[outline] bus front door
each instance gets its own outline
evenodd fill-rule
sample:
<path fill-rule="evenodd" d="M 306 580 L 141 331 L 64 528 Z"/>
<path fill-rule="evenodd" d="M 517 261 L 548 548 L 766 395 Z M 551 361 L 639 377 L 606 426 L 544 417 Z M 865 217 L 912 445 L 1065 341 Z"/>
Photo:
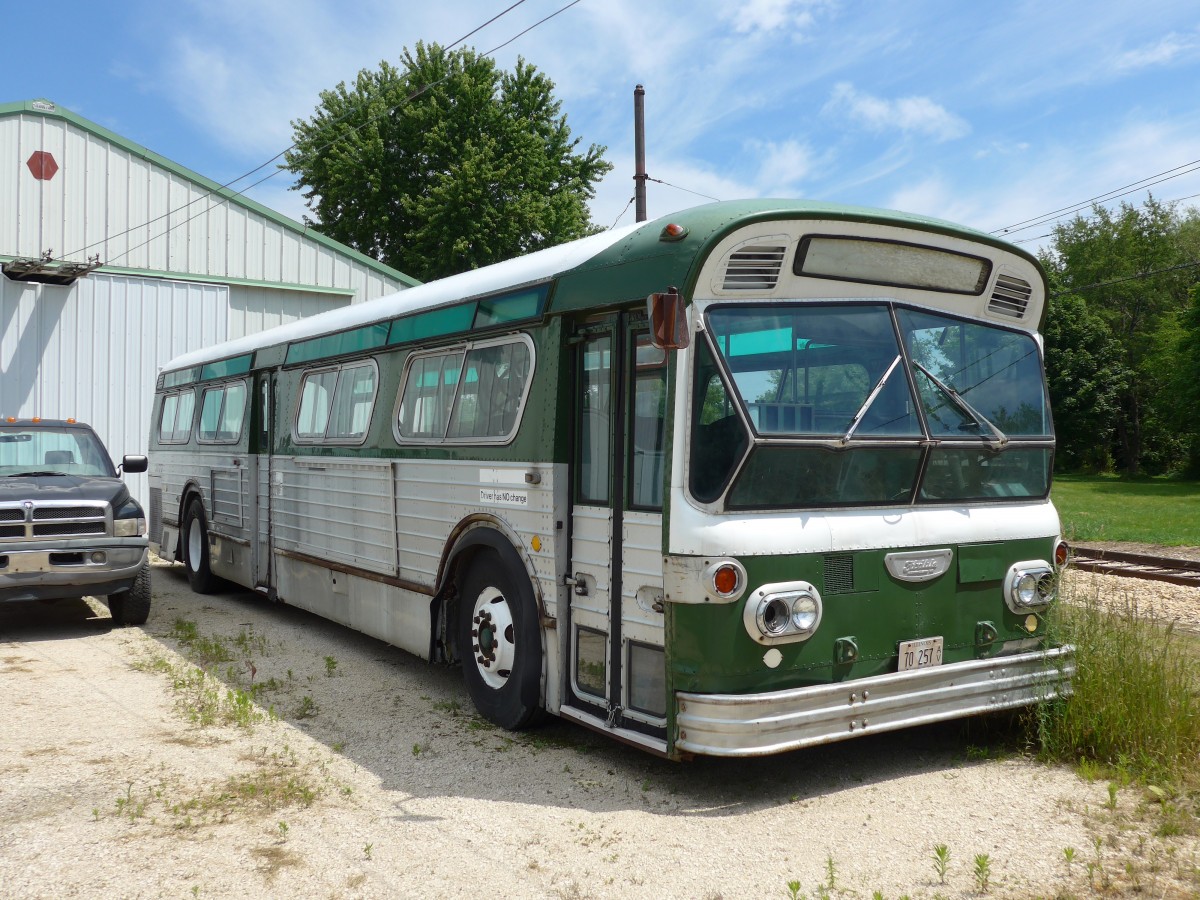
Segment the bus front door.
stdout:
<path fill-rule="evenodd" d="M 274 584 L 272 579 L 273 557 L 271 542 L 272 456 L 274 433 L 274 374 L 268 370 L 257 375 L 255 401 L 257 414 L 254 419 L 256 430 L 254 437 L 257 453 L 257 463 L 254 487 L 257 513 L 254 530 L 254 585 L 256 590 L 273 597 Z"/>
<path fill-rule="evenodd" d="M 571 521 L 568 704 L 567 715 L 604 728 L 621 730 L 627 738 L 657 749 L 665 733 L 666 702 L 663 645 L 662 500 L 665 476 L 665 417 L 668 406 L 666 354 L 649 344 L 644 315 L 624 313 L 582 325 L 576 330 Z"/>

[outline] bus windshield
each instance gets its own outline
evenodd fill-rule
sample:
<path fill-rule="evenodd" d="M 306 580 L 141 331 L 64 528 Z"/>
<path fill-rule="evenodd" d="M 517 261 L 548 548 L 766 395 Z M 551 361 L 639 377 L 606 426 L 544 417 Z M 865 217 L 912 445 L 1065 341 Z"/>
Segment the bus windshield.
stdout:
<path fill-rule="evenodd" d="M 1028 334 L 885 303 L 825 304 L 715 306 L 707 314 L 708 329 L 723 368 L 703 341 L 697 349 L 691 488 L 697 499 L 711 503 L 723 493 L 743 456 L 754 446 L 726 500 L 731 508 L 856 505 L 1040 497 L 1048 490 L 1050 446 L 1030 447 L 1029 442 L 1051 443 L 1052 433 L 1041 361 L 1035 340 Z M 751 440 L 735 407 L 739 405 L 758 442 Z"/>

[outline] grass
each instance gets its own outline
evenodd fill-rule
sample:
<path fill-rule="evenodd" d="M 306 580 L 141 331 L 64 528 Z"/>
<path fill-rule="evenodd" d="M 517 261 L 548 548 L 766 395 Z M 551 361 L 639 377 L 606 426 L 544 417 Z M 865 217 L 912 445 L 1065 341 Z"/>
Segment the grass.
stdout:
<path fill-rule="evenodd" d="M 1064 538 L 1069 541 L 1117 541 L 1147 543 L 1165 546 L 1200 546 L 1200 482 L 1153 478 L 1128 480 L 1113 476 L 1060 475 L 1055 477 L 1052 497 L 1062 520 Z"/>
<path fill-rule="evenodd" d="M 1134 780 L 1186 792 L 1200 787 L 1200 642 L 1193 636 L 1163 625 L 1140 610 L 1134 595 L 1108 597 L 1107 604 L 1096 594 L 1066 585 L 1067 602 L 1057 607 L 1054 627 L 1060 640 L 1076 646 L 1076 669 L 1071 700 L 1043 704 L 1033 710 L 1037 742 L 1047 757 L 1069 762 L 1095 774 L 1109 769 L 1123 780 Z"/>

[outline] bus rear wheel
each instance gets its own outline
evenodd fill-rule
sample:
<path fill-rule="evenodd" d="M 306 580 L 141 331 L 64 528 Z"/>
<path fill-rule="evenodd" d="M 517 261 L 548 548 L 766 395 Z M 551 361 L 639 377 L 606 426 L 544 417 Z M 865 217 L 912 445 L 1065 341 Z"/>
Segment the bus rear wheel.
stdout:
<path fill-rule="evenodd" d="M 498 554 L 487 550 L 475 557 L 462 584 L 459 601 L 458 643 L 467 689 L 476 708 L 486 719 L 508 730 L 521 730 L 541 720 L 540 689 L 542 655 L 539 622 L 531 585 L 525 577 L 515 577 Z"/>
<path fill-rule="evenodd" d="M 208 531 L 202 504 L 198 498 L 192 498 L 185 513 L 183 534 L 185 567 L 189 583 L 194 592 L 202 594 L 214 593 L 220 586 L 220 579 L 212 573 L 210 565 Z"/>

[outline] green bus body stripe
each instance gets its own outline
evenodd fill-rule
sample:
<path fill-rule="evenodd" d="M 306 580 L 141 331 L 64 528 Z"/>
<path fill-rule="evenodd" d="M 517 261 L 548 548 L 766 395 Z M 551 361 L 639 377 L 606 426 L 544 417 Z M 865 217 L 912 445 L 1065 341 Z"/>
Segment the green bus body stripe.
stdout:
<path fill-rule="evenodd" d="M 314 338 L 291 344 L 287 351 L 285 363 L 292 364 L 311 361 L 365 351 L 384 346 L 387 342 L 389 326 L 386 321 L 335 334 Z"/>
<path fill-rule="evenodd" d="M 250 371 L 252 354 L 246 354 L 241 356 L 218 361 L 204 365 L 199 376 L 199 380 L 207 380 L 244 374 Z"/>

